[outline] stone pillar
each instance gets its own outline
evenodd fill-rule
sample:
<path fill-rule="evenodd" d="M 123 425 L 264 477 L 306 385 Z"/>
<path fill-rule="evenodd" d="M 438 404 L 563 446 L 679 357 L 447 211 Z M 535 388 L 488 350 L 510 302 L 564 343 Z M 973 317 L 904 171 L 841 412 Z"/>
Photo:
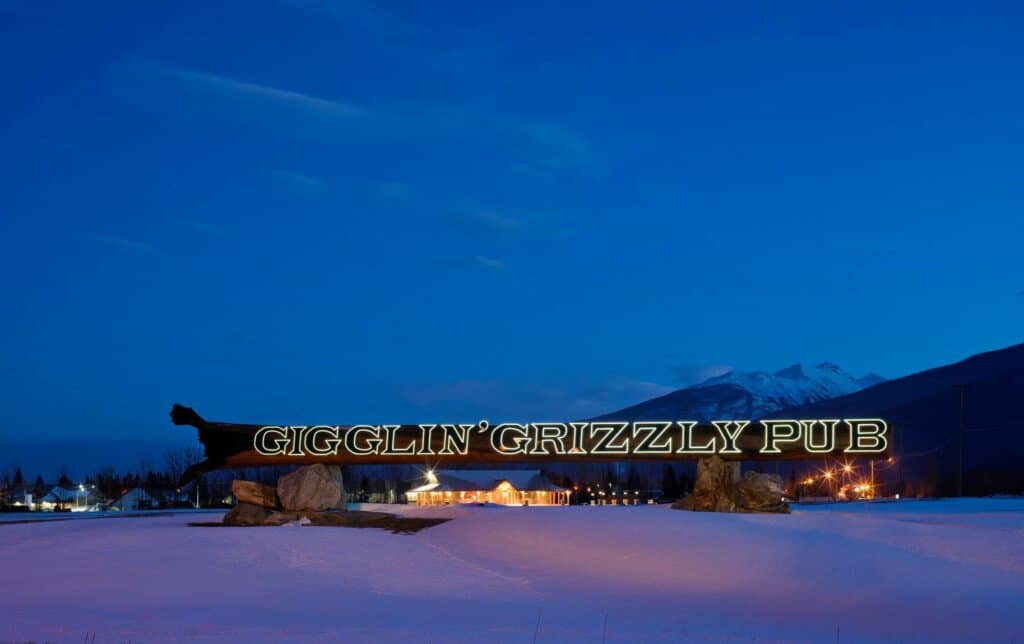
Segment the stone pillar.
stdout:
<path fill-rule="evenodd" d="M 699 459 L 693 493 L 672 504 L 672 508 L 699 511 L 728 512 L 789 512 L 789 506 L 783 499 L 784 491 L 781 478 L 777 475 L 763 474 L 748 471 L 744 476 L 740 476 L 740 461 L 726 462 L 717 455 Z"/>

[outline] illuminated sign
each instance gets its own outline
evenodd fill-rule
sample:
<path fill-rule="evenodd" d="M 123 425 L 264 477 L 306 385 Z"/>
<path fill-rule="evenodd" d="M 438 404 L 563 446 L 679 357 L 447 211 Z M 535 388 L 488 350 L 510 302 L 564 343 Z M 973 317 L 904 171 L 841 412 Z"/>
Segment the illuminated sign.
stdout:
<path fill-rule="evenodd" d="M 437 463 L 441 462 L 488 463 L 507 461 L 566 461 L 663 460 L 696 459 L 716 454 L 728 460 L 760 460 L 817 458 L 841 454 L 867 458 L 886 458 L 890 443 L 890 427 L 884 420 L 875 418 L 812 419 L 716 420 L 706 424 L 691 420 L 541 422 L 492 424 L 487 422 L 405 425 L 253 425 L 207 422 L 189 408 L 175 405 L 171 415 L 175 424 L 196 426 L 208 457 L 207 467 L 321 463 L 336 464 Z"/>
<path fill-rule="evenodd" d="M 662 458 L 677 456 L 725 455 L 770 457 L 796 451 L 809 456 L 827 455 L 837 452 L 860 455 L 885 454 L 888 448 L 888 426 L 882 419 L 820 419 L 806 420 L 770 419 L 753 423 L 748 420 L 718 420 L 703 426 L 696 421 L 576 422 L 504 423 L 493 426 L 486 421 L 473 424 L 262 426 L 253 435 L 253 451 L 264 457 L 337 456 L 347 454 L 356 457 L 407 457 L 468 456 L 474 444 L 484 443 L 493 455 L 519 459 L 526 457 L 656 456 Z M 473 439 L 484 436 L 486 441 Z"/>

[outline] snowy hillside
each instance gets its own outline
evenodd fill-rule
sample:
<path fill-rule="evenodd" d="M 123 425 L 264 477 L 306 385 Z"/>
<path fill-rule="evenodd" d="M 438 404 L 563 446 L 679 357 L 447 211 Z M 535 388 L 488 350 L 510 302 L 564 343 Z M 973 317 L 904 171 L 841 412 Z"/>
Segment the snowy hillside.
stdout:
<path fill-rule="evenodd" d="M 796 364 L 772 373 L 761 371 L 728 373 L 680 390 L 600 417 L 605 419 L 640 420 L 679 418 L 702 420 L 733 418 L 761 418 L 781 409 L 829 399 L 853 393 L 883 382 L 883 378 L 874 374 L 858 377 L 844 371 L 833 363 L 823 362 L 816 365 Z"/>
<path fill-rule="evenodd" d="M 1007 642 L 1024 637 L 1024 502 L 1019 498 L 855 504 L 797 508 L 793 515 L 748 515 L 681 512 L 663 506 L 538 508 L 408 507 L 371 508 L 451 516 L 453 521 L 407 536 L 379 530 L 311 527 L 187 528 L 194 515 L 61 521 L 0 526 L 0 586 L 8 591 L 0 605 L 0 641 L 103 642 L 582 642 Z"/>

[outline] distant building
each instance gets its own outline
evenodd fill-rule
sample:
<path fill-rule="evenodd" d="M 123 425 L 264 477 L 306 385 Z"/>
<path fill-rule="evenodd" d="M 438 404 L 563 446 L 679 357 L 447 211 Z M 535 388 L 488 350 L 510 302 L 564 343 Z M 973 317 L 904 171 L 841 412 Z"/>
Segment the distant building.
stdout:
<path fill-rule="evenodd" d="M 565 505 L 569 504 L 570 490 L 554 485 L 540 470 L 440 470 L 435 472 L 428 472 L 423 483 L 406 493 L 408 503 L 420 505 L 443 505 L 469 503 L 490 503 L 502 505 Z"/>
<path fill-rule="evenodd" d="M 71 485 L 65 486 L 40 483 L 35 484 L 14 486 L 8 489 L 4 502 L 7 508 L 17 511 L 90 511 L 98 510 L 103 500 L 94 485 Z"/>
<path fill-rule="evenodd" d="M 50 488 L 48 492 L 38 500 L 39 509 L 46 511 L 62 510 L 79 511 L 95 511 L 101 501 L 94 486 L 81 485 L 69 487 L 64 487 L 57 485 Z"/>
<path fill-rule="evenodd" d="M 6 504 L 15 510 L 24 511 L 29 511 L 38 507 L 38 501 L 40 497 L 35 494 L 34 486 L 24 485 L 11 487 L 5 499 Z"/>
<path fill-rule="evenodd" d="M 162 503 L 160 499 L 140 487 L 136 487 L 129 490 L 123 494 L 111 504 L 110 509 L 120 511 L 132 511 L 157 508 L 161 507 Z"/>

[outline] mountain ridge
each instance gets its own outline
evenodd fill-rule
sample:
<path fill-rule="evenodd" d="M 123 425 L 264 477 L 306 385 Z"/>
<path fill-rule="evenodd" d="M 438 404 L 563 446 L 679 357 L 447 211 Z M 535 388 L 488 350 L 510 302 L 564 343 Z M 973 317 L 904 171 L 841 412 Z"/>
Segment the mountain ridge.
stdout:
<path fill-rule="evenodd" d="M 863 390 L 835 398 L 782 409 L 779 414 L 785 417 L 806 418 L 876 417 L 885 419 L 891 427 L 894 463 L 885 473 L 891 489 L 923 495 L 948 495 L 957 493 L 961 438 L 963 447 L 964 493 L 970 495 L 1001 493 L 1020 494 L 1024 489 L 1024 468 L 1020 463 L 1016 442 L 1024 428 L 1020 405 L 1024 398 L 1024 343 L 970 356 L 962 360 L 893 379 Z"/>
<path fill-rule="evenodd" d="M 770 416 L 789 418 L 838 418 L 859 417 L 882 418 L 890 424 L 893 459 L 874 468 L 880 492 L 920 496 L 955 495 L 959 479 L 960 445 L 963 441 L 963 490 L 968 496 L 1001 493 L 1021 494 L 1024 489 L 1024 468 L 1020 463 L 1015 441 L 1024 431 L 1024 417 L 1019 409 L 1024 397 L 1024 343 L 973 355 L 958 361 L 870 385 L 836 397 L 813 400 L 772 410 Z M 763 419 L 765 415 L 757 413 L 754 394 L 738 384 L 713 379 L 601 416 L 598 420 Z M 780 470 L 784 474 L 800 471 L 800 464 L 784 464 Z M 783 375 L 798 377 L 795 369 Z"/>
<path fill-rule="evenodd" d="M 833 362 L 797 363 L 773 372 L 759 371 L 742 372 L 731 371 L 664 395 L 600 416 L 597 420 L 651 420 L 671 418 L 684 418 L 705 421 L 721 418 L 757 418 L 786 407 L 818 401 L 852 393 L 886 380 L 873 372 L 859 378 L 847 373 Z"/>

